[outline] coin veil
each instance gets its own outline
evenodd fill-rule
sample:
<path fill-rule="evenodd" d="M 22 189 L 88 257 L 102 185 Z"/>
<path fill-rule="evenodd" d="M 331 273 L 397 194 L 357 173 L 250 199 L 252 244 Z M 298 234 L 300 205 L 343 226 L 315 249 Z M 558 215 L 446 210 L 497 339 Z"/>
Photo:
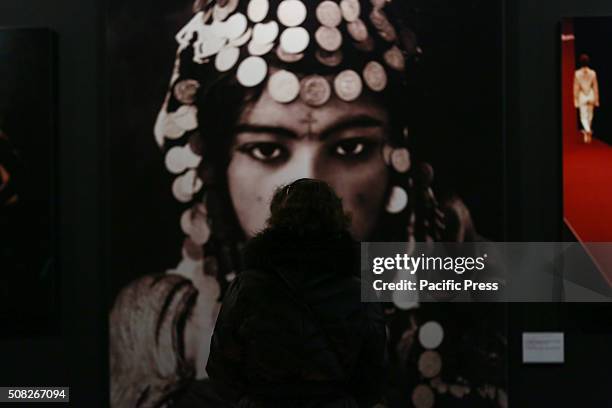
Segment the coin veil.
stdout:
<path fill-rule="evenodd" d="M 335 98 L 347 104 L 356 101 L 366 93 L 382 93 L 396 86 L 408 72 L 407 65 L 408 51 L 403 48 L 400 39 L 402 31 L 396 25 L 402 19 L 394 19 L 389 4 L 398 0 L 199 0 L 194 14 L 176 34 L 177 56 L 168 91 L 154 127 L 155 140 L 165 153 L 164 160 L 167 169 L 174 177 L 171 190 L 177 201 L 184 204 L 201 203 L 210 188 L 210 176 L 202 173 L 202 144 L 198 147 L 190 146 L 190 141 L 205 134 L 206 123 L 197 123 L 206 105 L 207 91 L 218 78 L 231 76 L 241 86 L 247 89 L 266 89 L 275 103 L 288 104 L 298 100 L 312 107 L 321 107 Z M 212 233 L 204 215 L 195 216 L 195 210 L 181 218 L 181 228 L 186 236 L 182 251 L 185 259 L 201 262 L 212 257 L 197 248 L 207 242 Z M 401 214 L 408 206 L 408 184 L 392 186 L 385 209 L 390 214 Z M 385 161 L 398 175 L 407 174 L 410 168 L 410 156 L 404 146 L 395 144 Z M 427 404 L 427 393 L 422 390 L 418 400 Z M 362 59 L 352 64 L 353 58 Z"/>

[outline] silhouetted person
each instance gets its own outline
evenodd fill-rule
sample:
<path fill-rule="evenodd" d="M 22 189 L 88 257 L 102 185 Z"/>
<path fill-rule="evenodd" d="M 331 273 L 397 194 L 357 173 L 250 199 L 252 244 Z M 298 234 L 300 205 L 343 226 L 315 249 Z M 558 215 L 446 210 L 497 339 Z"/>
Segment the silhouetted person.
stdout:
<path fill-rule="evenodd" d="M 360 292 L 358 248 L 348 232 L 349 220 L 343 211 L 341 201 L 326 183 L 309 179 L 300 179 L 278 190 L 273 197 L 268 227 L 247 244 L 245 257 L 248 269 L 235 278 L 225 296 L 213 334 L 207 370 L 214 387 L 221 396 L 241 407 L 371 407 L 379 401 L 384 374 L 386 331 L 379 304 L 360 303 Z"/>
<path fill-rule="evenodd" d="M 580 119 L 582 126 L 583 139 L 584 143 L 590 143 L 592 136 L 592 123 L 594 115 L 594 108 L 599 106 L 599 91 L 596 71 L 590 68 L 590 57 L 586 54 L 581 54 L 579 58 L 580 69 L 576 69 L 574 81 L 574 106 L 579 109 Z"/>

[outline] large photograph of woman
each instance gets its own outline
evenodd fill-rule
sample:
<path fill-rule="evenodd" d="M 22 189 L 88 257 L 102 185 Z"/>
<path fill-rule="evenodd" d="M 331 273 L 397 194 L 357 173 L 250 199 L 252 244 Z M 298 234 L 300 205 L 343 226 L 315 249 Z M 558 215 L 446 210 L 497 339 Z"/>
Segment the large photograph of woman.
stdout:
<path fill-rule="evenodd" d="M 230 0 L 165 2 L 111 2 L 108 19 L 111 131 L 113 162 L 113 266 L 110 329 L 111 399 L 114 407 L 151 406 L 232 406 L 211 388 L 207 371 L 211 336 L 222 300 L 233 280 L 246 268 L 243 247 L 267 225 L 271 198 L 277 189 L 303 177 L 325 181 L 338 195 L 351 219 L 350 232 L 355 241 L 440 241 L 503 240 L 502 175 L 502 3 L 486 1 L 437 2 L 370 0 L 315 1 L 287 0 Z M 506 406 L 505 363 L 506 344 L 504 307 L 490 304 L 410 304 L 400 302 L 385 305 L 389 362 L 381 404 L 391 407 Z"/>

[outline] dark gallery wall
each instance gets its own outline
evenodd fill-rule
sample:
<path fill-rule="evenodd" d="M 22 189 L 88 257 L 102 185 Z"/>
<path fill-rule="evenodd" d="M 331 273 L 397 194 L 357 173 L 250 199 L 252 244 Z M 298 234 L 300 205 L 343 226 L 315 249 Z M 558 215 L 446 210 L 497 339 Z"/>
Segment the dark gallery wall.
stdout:
<path fill-rule="evenodd" d="M 507 56 L 508 80 L 507 84 L 508 128 L 506 149 L 507 153 L 508 221 L 509 240 L 536 241 L 557 241 L 562 237 L 561 144 L 560 65 L 560 21 L 563 17 L 612 16 L 612 3 L 604 0 L 548 0 L 544 1 L 508 0 Z M 609 305 L 589 304 L 513 304 L 510 309 L 510 402 L 512 407 L 557 407 L 575 406 L 599 408 L 612 406 L 612 399 L 608 388 L 612 381 L 612 371 L 607 366 L 607 362 L 612 361 L 612 350 L 608 347 L 612 340 L 612 313 Z M 521 365 L 521 332 L 526 331 L 550 331 L 565 331 L 566 363 L 561 365 Z"/>
<path fill-rule="evenodd" d="M 61 319 L 47 336 L 16 338 L 0 327 L 0 386 L 23 385 L 71 386 L 71 406 L 88 407 L 107 407 L 106 308 L 104 304 L 105 249 L 104 232 L 105 172 L 107 167 L 101 94 L 103 90 L 103 40 L 102 2 L 95 0 L 2 0 L 0 4 L 0 27 L 47 27 L 55 32 L 58 58 L 57 73 L 58 82 L 56 111 L 59 158 L 57 165 L 59 185 L 59 217 L 61 289 Z"/>
<path fill-rule="evenodd" d="M 0 26 L 47 26 L 57 33 L 58 73 L 57 124 L 59 147 L 61 314 L 58 330 L 46 337 L 25 339 L 0 337 L 0 385 L 70 385 L 72 406 L 107 407 L 106 295 L 108 268 L 108 245 L 106 200 L 110 165 L 105 126 L 104 0 L 1 0 L 0 5 Z M 506 106 L 506 200 L 508 241 L 558 241 L 562 233 L 560 78 L 559 72 L 560 44 L 559 21 L 564 16 L 612 15 L 612 2 L 605 0 L 507 0 Z M 606 386 L 612 382 L 612 371 L 603 362 L 611 361 L 612 319 L 590 323 L 591 316 L 607 316 L 598 305 L 514 304 L 510 306 L 511 335 L 510 390 L 511 406 L 524 408 L 556 406 L 607 407 L 612 405 Z M 553 366 L 526 366 L 521 364 L 520 343 L 521 331 L 561 330 L 566 332 L 566 364 Z"/>

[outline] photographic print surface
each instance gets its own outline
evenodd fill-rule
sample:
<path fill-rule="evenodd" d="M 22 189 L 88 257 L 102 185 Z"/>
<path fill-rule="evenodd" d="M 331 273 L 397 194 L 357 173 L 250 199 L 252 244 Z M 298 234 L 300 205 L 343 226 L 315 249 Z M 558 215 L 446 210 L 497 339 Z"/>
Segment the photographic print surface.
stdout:
<path fill-rule="evenodd" d="M 205 371 L 211 334 L 223 295 L 233 279 L 245 269 L 241 251 L 247 241 L 265 227 L 271 197 L 276 188 L 303 177 L 322 179 L 335 189 L 352 218 L 351 234 L 359 241 L 442 241 L 503 240 L 502 21 L 502 2 L 477 0 L 429 2 L 421 1 L 272 1 L 169 2 L 111 1 L 107 27 L 110 76 L 110 132 L 113 162 L 112 227 L 111 395 L 114 407 L 144 401 L 152 405 L 169 400 L 186 404 L 193 397 L 193 406 L 226 406 L 212 390 Z M 387 406 L 506 406 L 506 318 L 504 305 L 406 304 L 386 304 L 390 365 L 384 398 Z M 437 222 L 443 212 L 447 224 L 442 229 Z"/>
<path fill-rule="evenodd" d="M 0 320 L 3 326 L 1 335 L 11 336 L 26 332 L 40 332 L 47 333 L 57 317 L 57 276 L 55 271 L 57 236 L 55 214 L 55 177 L 54 80 L 55 64 L 53 46 L 53 35 L 48 29 L 0 29 L 0 250 Z"/>
<path fill-rule="evenodd" d="M 608 242 L 612 241 L 612 232 L 609 227 L 612 220 L 612 195 L 609 186 L 612 179 L 612 107 L 608 101 L 612 92 L 612 57 L 608 51 L 608 44 L 612 38 L 612 17 L 565 18 L 562 22 L 561 47 L 562 96 L 563 162 L 563 197 L 564 221 L 578 241 L 585 243 Z M 590 245 L 587 250 L 606 279 L 608 284 L 612 285 L 612 262 L 606 251 L 597 250 L 597 245 Z"/>

